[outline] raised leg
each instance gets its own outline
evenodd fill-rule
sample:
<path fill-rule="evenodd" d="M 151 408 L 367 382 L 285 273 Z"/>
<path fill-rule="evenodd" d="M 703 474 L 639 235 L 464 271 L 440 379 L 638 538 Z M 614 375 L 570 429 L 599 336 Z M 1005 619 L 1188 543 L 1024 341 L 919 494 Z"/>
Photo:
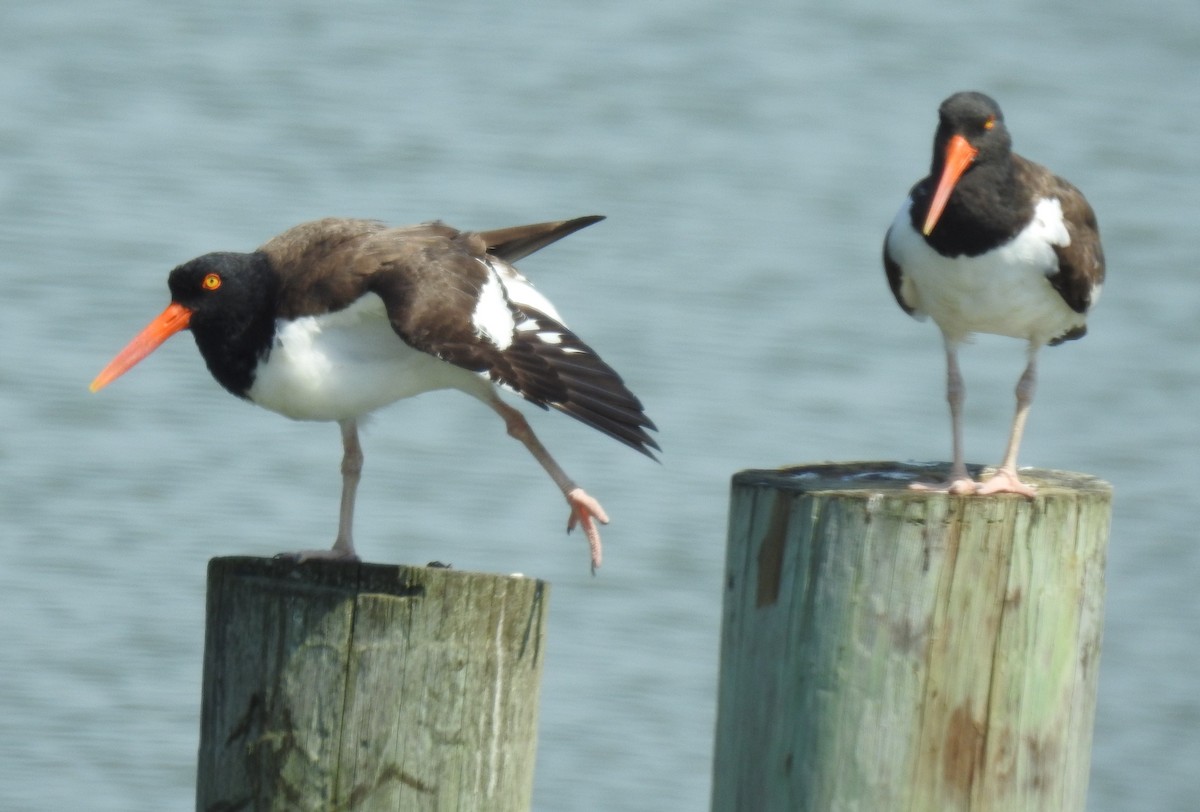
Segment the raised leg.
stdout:
<path fill-rule="evenodd" d="M 536 436 L 521 413 L 493 395 L 485 401 L 505 420 L 507 432 L 510 436 L 522 442 L 525 446 L 546 471 L 565 496 L 571 511 L 567 526 L 568 534 L 578 524 L 584 529 L 591 553 L 591 564 L 593 575 L 602 562 L 602 549 L 600 535 L 595 523 L 607 524 L 609 520 L 600 503 L 575 484 L 557 463 Z"/>

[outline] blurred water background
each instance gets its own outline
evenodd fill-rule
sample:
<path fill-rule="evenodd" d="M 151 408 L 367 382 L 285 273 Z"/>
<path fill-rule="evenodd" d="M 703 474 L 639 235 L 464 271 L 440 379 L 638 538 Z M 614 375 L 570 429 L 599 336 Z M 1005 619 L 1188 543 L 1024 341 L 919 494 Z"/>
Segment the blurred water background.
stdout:
<path fill-rule="evenodd" d="M 601 212 L 610 219 L 526 260 L 521 267 L 633 387 L 661 428 L 661 467 L 560 415 L 532 413 L 534 427 L 567 470 L 607 506 L 606 567 L 591 579 L 582 540 L 563 536 L 562 498 L 491 412 L 467 398 L 438 392 L 386 409 L 368 428 L 356 534 L 367 559 L 532 574 L 553 582 L 535 797 L 537 810 L 700 810 L 708 805 L 728 478 L 736 469 L 828 460 L 945 459 L 950 451 L 939 335 L 897 309 L 880 270 L 880 239 L 910 185 L 927 171 L 938 102 L 954 90 L 983 89 L 1002 102 L 1018 150 L 1076 182 L 1098 210 L 1111 274 L 1087 339 L 1047 351 L 1021 463 L 1094 473 L 1116 486 L 1104 642 L 1089 810 L 1194 810 L 1200 786 L 1200 554 L 1196 518 L 1200 328 L 1196 273 L 1200 124 L 1200 6 L 1191 0 L 984 4 L 679 0 L 545 4 L 448 0 L 246 3 L 53 0 L 0 6 L 0 810 L 190 810 L 198 732 L 205 565 L 209 557 L 327 545 L 335 530 L 340 443 L 333 425 L 293 423 L 230 398 L 210 379 L 189 337 L 177 338 L 103 394 L 88 395 L 88 381 L 167 302 L 165 275 L 175 264 L 209 250 L 247 250 L 294 223 L 328 214 L 487 228 Z M 968 460 L 994 464 L 1002 453 L 1024 349 L 1015 341 L 984 337 L 964 353 Z"/>

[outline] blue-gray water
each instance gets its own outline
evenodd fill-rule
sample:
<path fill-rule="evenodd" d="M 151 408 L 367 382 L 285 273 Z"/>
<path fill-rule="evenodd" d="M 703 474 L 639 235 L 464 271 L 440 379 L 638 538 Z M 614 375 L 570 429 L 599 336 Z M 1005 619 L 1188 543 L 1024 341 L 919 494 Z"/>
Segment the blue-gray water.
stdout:
<path fill-rule="evenodd" d="M 1116 486 L 1090 810 L 1194 810 L 1200 758 L 1200 555 L 1196 528 L 1200 382 L 1196 246 L 1200 152 L 1200 7 L 1194 0 L 988 3 L 597 2 L 568 4 L 460 2 L 173 3 L 65 0 L 0 8 L 0 551 L 0 810 L 189 810 L 193 797 L 206 559 L 328 544 L 335 526 L 340 445 L 333 425 L 292 423 L 229 397 L 209 378 L 189 337 L 178 337 L 112 387 L 92 396 L 85 387 L 102 365 L 166 303 L 166 271 L 208 249 L 248 250 L 296 221 L 333 214 L 486 228 L 597 212 L 609 219 L 524 262 L 522 267 L 630 383 L 662 429 L 663 465 L 655 465 L 564 417 L 527 410 L 545 443 L 611 513 L 602 574 L 589 578 L 583 541 L 563 536 L 564 504 L 552 485 L 488 410 L 455 393 L 435 393 L 388 408 L 369 427 L 356 536 L 367 559 L 533 574 L 553 582 L 535 797 L 537 810 L 700 810 L 708 803 L 728 476 L 737 469 L 832 459 L 945 459 L 949 445 L 939 336 L 895 307 L 879 268 L 880 238 L 911 183 L 926 171 L 938 102 L 955 89 L 980 88 L 1001 100 L 1019 150 L 1077 182 L 1098 210 L 1111 274 L 1086 340 L 1047 351 L 1021 462 L 1098 474 Z M 987 337 L 965 352 L 968 459 L 995 463 L 1003 449 L 1023 347 Z"/>

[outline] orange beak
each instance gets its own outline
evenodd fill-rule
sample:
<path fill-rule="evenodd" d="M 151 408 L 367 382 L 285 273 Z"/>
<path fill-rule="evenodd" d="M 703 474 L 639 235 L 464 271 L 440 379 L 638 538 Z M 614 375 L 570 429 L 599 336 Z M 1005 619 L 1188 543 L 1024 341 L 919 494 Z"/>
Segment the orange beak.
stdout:
<path fill-rule="evenodd" d="M 90 391 L 96 392 L 123 374 L 147 356 L 174 334 L 188 327 L 192 314 L 191 310 L 173 301 L 162 313 L 149 324 L 105 367 L 89 386 Z"/>
<path fill-rule="evenodd" d="M 962 135 L 954 135 L 947 144 L 944 168 L 940 178 L 923 227 L 922 232 L 925 236 L 929 235 L 936 225 L 957 182 L 979 152 Z"/>

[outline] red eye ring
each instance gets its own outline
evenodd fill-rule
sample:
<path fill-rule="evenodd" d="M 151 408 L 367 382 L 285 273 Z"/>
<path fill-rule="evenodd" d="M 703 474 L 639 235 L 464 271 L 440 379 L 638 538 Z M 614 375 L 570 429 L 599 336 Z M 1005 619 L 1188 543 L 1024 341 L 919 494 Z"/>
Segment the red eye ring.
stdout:
<path fill-rule="evenodd" d="M 221 286 L 222 282 L 221 276 L 216 273 L 208 273 L 202 281 L 202 285 L 205 290 L 213 291 L 217 289 Z"/>

